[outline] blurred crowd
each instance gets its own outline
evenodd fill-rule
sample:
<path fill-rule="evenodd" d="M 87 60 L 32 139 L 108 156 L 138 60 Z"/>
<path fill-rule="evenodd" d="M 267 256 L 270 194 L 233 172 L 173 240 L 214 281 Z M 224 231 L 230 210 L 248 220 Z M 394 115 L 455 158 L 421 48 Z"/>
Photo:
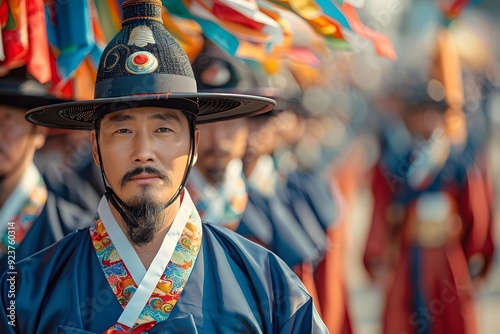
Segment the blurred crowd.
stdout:
<path fill-rule="evenodd" d="M 351 50 L 330 52 L 315 67 L 292 61 L 274 61 L 261 66 L 238 59 L 205 38 L 201 52 L 191 61 L 200 91 L 254 94 L 277 100 L 274 111 L 246 119 L 199 125 L 201 135 L 198 158 L 186 186 L 204 221 L 226 227 L 275 252 L 302 279 L 330 333 L 360 333 L 362 327 L 353 305 L 351 267 L 362 266 L 370 289 L 380 291 L 380 303 L 364 306 L 380 309 L 374 332 L 393 333 L 481 333 L 476 296 L 486 287 L 499 293 L 500 286 L 488 278 L 500 265 L 494 249 L 498 242 L 496 195 L 500 189 L 496 144 L 499 139 L 500 77 L 498 40 L 500 7 L 495 1 L 472 2 L 453 22 L 443 23 L 435 1 L 367 1 L 361 14 L 367 25 L 386 34 L 395 46 L 397 61 L 386 60 L 373 53 L 372 46 L 351 35 Z M 39 251 L 90 220 L 104 191 L 103 182 L 87 132 L 60 129 L 47 132 L 24 121 L 25 110 L 64 100 L 49 96 L 49 92 L 20 66 L 1 77 L 0 130 L 0 222 L 19 221 L 18 259 Z M 352 224 L 359 210 L 366 212 L 363 232 L 355 231 Z M 3 230 L 1 270 L 7 270 L 6 226 Z M 41 100 L 28 103 L 21 96 L 43 91 Z M 369 201 L 360 206 L 360 195 L 370 193 Z M 351 248 L 358 249 L 359 258 L 352 257 Z"/>

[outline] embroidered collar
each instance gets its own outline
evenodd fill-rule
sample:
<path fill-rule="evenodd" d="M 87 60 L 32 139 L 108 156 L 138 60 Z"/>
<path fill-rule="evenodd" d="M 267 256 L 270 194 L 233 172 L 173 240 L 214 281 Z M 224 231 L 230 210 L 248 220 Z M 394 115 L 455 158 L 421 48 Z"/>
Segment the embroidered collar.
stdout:
<path fill-rule="evenodd" d="M 35 189 L 41 176 L 34 164 L 30 164 L 27 168 L 19 183 L 14 190 L 9 196 L 4 204 L 0 209 L 0 234 L 3 234 L 7 228 L 7 223 L 13 219 L 20 211 Z"/>
<path fill-rule="evenodd" d="M 200 249 L 202 236 L 201 220 L 188 193 L 185 189 L 182 203 L 174 221 L 149 269 L 145 269 L 135 251 L 111 213 L 107 200 L 103 196 L 95 218 L 90 227 L 90 232 L 95 251 L 105 275 L 117 299 L 124 309 L 117 323 L 109 330 L 127 330 L 149 324 L 166 320 L 176 303 L 188 279 Z"/>
<path fill-rule="evenodd" d="M 34 165 L 32 164 L 27 169 L 16 188 L 9 197 L 0 211 L 0 250 L 6 253 L 16 247 L 21 243 L 35 221 L 42 211 L 47 200 L 48 192 L 42 177 Z M 12 234 L 8 235 L 10 230 L 14 229 L 14 239 L 11 239 Z"/>
<path fill-rule="evenodd" d="M 278 183 L 278 177 L 276 169 L 273 158 L 269 155 L 263 155 L 259 157 L 251 174 L 248 178 L 248 183 L 258 189 L 261 194 L 267 196 L 274 196 L 277 183 Z"/>

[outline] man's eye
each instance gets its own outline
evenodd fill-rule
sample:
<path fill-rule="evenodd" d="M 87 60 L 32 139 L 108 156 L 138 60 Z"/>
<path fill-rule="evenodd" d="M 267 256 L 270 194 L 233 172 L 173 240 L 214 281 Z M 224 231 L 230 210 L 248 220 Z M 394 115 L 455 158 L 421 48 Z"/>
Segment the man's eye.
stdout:
<path fill-rule="evenodd" d="M 117 133 L 130 133 L 130 130 L 126 129 L 120 129 L 115 132 Z"/>
<path fill-rule="evenodd" d="M 158 129 L 157 128 L 157 132 L 163 133 L 170 132 L 171 132 L 171 129 L 163 127 L 162 127 Z"/>

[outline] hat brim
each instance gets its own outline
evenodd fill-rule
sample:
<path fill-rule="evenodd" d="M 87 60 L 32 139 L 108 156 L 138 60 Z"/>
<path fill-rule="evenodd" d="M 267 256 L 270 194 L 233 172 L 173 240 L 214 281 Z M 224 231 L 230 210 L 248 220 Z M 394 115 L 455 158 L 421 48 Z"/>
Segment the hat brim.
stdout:
<path fill-rule="evenodd" d="M 4 89 L 0 89 L 0 104 L 21 108 L 28 109 L 39 107 L 44 105 L 57 104 L 68 102 L 68 100 L 66 100 L 50 96 L 51 95 L 40 95 L 20 94 L 19 91 L 10 90 Z"/>
<path fill-rule="evenodd" d="M 116 110 L 146 106 L 150 106 L 152 101 L 157 106 L 163 106 L 168 107 L 168 101 L 175 100 L 190 100 L 198 103 L 197 123 L 200 124 L 253 116 L 267 112 L 273 109 L 276 103 L 274 100 L 265 97 L 237 94 L 211 93 L 173 93 L 169 94 L 161 94 L 106 98 L 47 105 L 30 110 L 26 114 L 26 119 L 33 124 L 52 128 L 69 129 L 94 130 L 95 111 L 96 106 L 109 105 L 114 105 Z"/>
<path fill-rule="evenodd" d="M 272 111 L 263 116 L 273 116 L 283 111 L 288 110 L 292 111 L 295 113 L 304 117 L 308 115 L 308 113 L 302 105 L 300 95 L 290 96 L 286 95 L 282 90 L 272 87 L 265 87 L 243 88 L 233 87 L 235 88 L 229 88 L 207 89 L 202 92 L 209 93 L 215 92 L 219 93 L 242 94 L 254 96 L 255 95 L 271 99 L 275 102 L 275 106 Z"/>

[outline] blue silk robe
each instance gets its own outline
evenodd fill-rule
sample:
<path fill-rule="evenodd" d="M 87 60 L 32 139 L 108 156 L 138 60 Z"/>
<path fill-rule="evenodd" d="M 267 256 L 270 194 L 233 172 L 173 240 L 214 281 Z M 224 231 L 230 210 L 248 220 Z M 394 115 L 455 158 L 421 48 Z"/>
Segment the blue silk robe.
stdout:
<path fill-rule="evenodd" d="M 202 246 L 195 263 L 193 270 L 179 299 L 168 319 L 157 324 L 148 333 L 328 333 L 314 308 L 312 299 L 294 273 L 274 254 L 226 229 L 203 223 L 203 233 Z M 98 260 L 87 228 L 76 231 L 52 246 L 17 264 L 17 273 L 15 277 L 7 273 L 1 278 L 0 319 L 0 331 L 5 334 L 14 333 L 44 334 L 51 333 L 102 333 L 116 323 L 123 310 L 106 280 Z M 15 286 L 15 320 L 14 327 L 10 316 L 11 300 L 8 295 Z"/>
<path fill-rule="evenodd" d="M 249 200 L 247 208 L 237 229 L 236 232 L 244 236 L 256 241 L 277 254 L 288 266 L 293 267 L 304 262 L 316 263 L 320 261 L 322 255 L 313 242 L 307 235 L 291 211 L 281 200 L 278 196 L 271 196 L 267 197 L 261 193 L 250 184 L 248 190 Z"/>

